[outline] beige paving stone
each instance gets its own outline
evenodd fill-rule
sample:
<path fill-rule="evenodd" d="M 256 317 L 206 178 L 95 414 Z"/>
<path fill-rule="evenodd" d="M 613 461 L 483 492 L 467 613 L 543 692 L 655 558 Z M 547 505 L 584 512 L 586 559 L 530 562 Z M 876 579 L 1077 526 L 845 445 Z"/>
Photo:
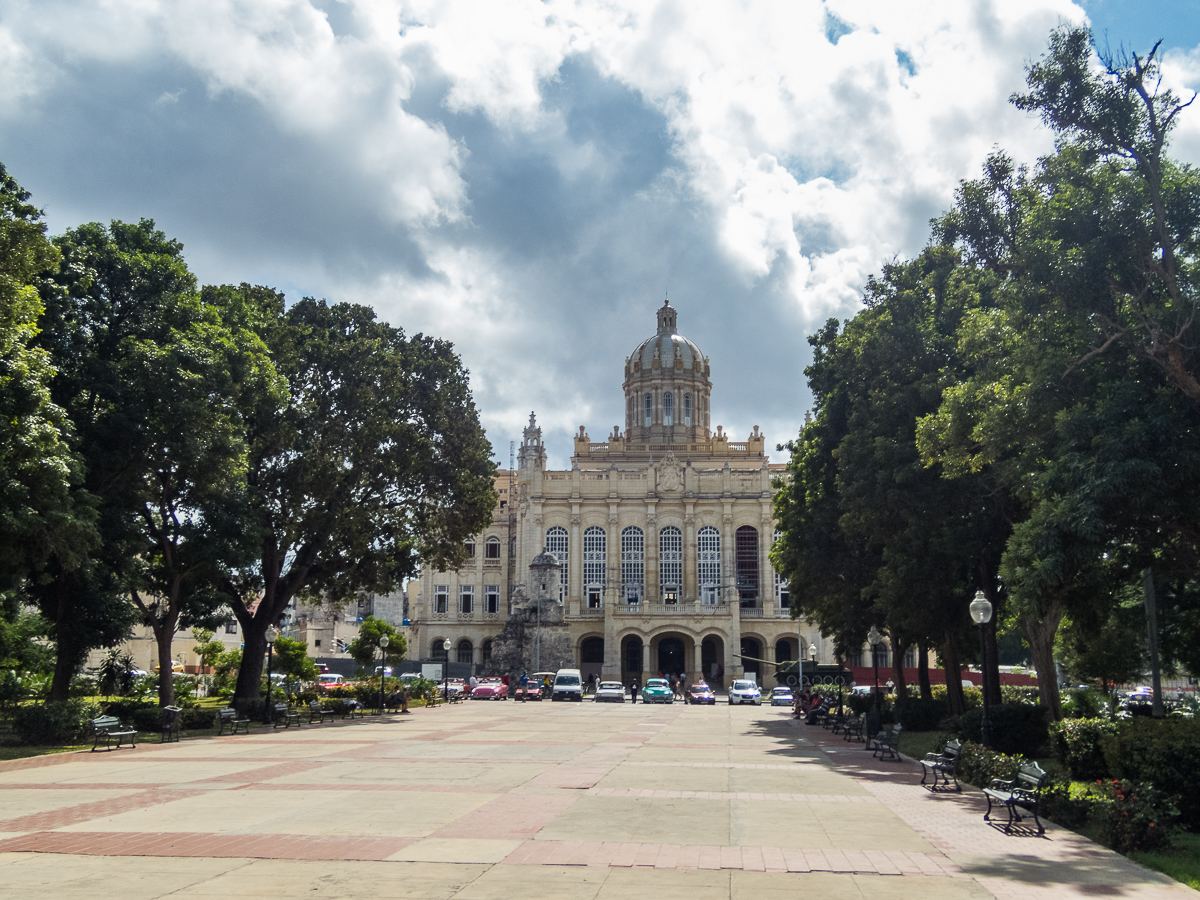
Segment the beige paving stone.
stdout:
<path fill-rule="evenodd" d="M 52 898 L 56 900 L 79 900 L 112 894 L 133 900 L 154 900 L 182 891 L 191 897 L 193 888 L 220 875 L 238 870 L 248 865 L 244 860 L 181 859 L 177 858 L 75 856 L 43 854 L 12 854 L 19 858 L 4 867 L 4 880 L 0 892 L 4 897 Z"/>
<path fill-rule="evenodd" d="M 389 763 L 381 765 L 378 759 L 332 763 L 319 769 L 291 774 L 272 780 L 271 784 L 293 784 L 302 785 L 317 784 L 390 785 L 446 785 L 477 786 L 486 791 L 490 787 L 508 788 L 522 784 L 554 767 L 549 764 L 519 764 L 489 765 L 485 763 L 469 763 L 449 764 L 439 761 L 429 760 L 398 765 Z"/>
<path fill-rule="evenodd" d="M 412 898 L 416 900 L 448 900 L 486 871 L 487 866 L 459 865 L 442 863 L 372 862 L 333 863 L 326 861 L 255 860 L 230 873 L 215 877 L 185 892 L 187 900 L 221 900 L 273 898 L 344 898 L 348 900 L 390 898 Z"/>
<path fill-rule="evenodd" d="M 622 766 L 617 768 L 602 779 L 597 786 L 606 788 L 693 791 L 729 791 L 731 775 L 729 769 L 661 766 L 645 767 Z"/>
<path fill-rule="evenodd" d="M 456 900 L 594 900 L 603 884 L 611 876 L 608 868 L 577 866 L 527 866 L 497 865 L 485 872 L 455 895 Z"/>
<path fill-rule="evenodd" d="M 454 863 L 498 863 L 515 850 L 524 841 L 515 840 L 425 838 L 388 857 L 388 860 Z"/>
<path fill-rule="evenodd" d="M 575 758 L 584 745 L 559 745 L 521 744 L 484 746 L 465 744 L 453 744 L 447 741 L 431 742 L 414 742 L 402 745 L 392 744 L 382 748 L 374 757 L 382 759 L 390 758 L 405 759 L 470 760 L 477 759 L 510 760 L 540 762 L 562 762 Z"/>
<path fill-rule="evenodd" d="M 597 895 L 598 900 L 626 900 L 644 897 L 656 900 L 728 900 L 730 893 L 730 877 L 732 873 L 728 871 L 673 870 L 639 867 L 613 869 Z"/>
<path fill-rule="evenodd" d="M 107 756 L 52 767 L 0 772 L 0 784 L 53 783 L 65 786 L 75 783 L 143 783 L 180 784 L 212 778 L 222 778 L 263 768 L 266 763 L 247 760 L 219 761 L 188 761 L 185 765 L 159 760 L 142 760 L 138 755 L 130 754 L 118 759 Z"/>
<path fill-rule="evenodd" d="M 864 896 L 853 875 L 829 873 L 771 873 L 731 871 L 728 897 L 732 900 L 792 900 L 796 898 L 835 898 L 839 900 L 861 900 Z"/>
<path fill-rule="evenodd" d="M 838 848 L 935 852 L 935 848 L 883 805 L 815 802 L 794 802 L 733 800 L 730 804 L 730 834 L 732 843 L 745 846 L 767 846 L 823 849 Z"/>
<path fill-rule="evenodd" d="M 0 789 L 0 822 L 22 816 L 50 811 L 72 806 L 116 798 L 140 792 L 135 789 L 116 790 L 94 789 L 83 790 L 75 789 Z"/>
<path fill-rule="evenodd" d="M 469 794 L 406 792 L 354 792 L 352 796 L 334 791 L 293 791 L 208 792 L 200 795 L 69 826 L 59 830 L 109 832 L 191 832 L 203 830 L 218 834 L 376 835 L 410 837 L 422 837 L 495 798 L 497 794 Z"/>
<path fill-rule="evenodd" d="M 729 790 L 762 793 L 790 793 L 868 797 L 870 793 L 857 784 L 851 782 L 843 775 L 823 765 L 813 764 L 806 761 L 796 765 L 794 769 L 787 771 L 774 770 L 734 769 L 729 770 Z"/>
<path fill-rule="evenodd" d="M 692 799 L 686 800 L 584 796 L 539 832 L 537 838 L 544 840 L 568 840 L 655 843 L 697 845 L 726 845 L 730 843 L 729 801 Z"/>

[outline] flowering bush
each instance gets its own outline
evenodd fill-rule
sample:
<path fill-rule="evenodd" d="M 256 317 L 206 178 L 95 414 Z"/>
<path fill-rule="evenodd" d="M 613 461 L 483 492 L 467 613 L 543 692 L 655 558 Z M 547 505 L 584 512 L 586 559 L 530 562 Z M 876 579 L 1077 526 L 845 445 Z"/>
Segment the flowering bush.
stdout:
<path fill-rule="evenodd" d="M 959 760 L 958 778 L 980 787 L 987 787 L 994 778 L 1010 779 L 1021 765 L 1027 761 L 1024 756 L 998 753 L 973 742 L 963 742 Z"/>
<path fill-rule="evenodd" d="M 1100 840 L 1115 851 L 1122 852 L 1153 850 L 1164 846 L 1169 842 L 1179 815 L 1176 796 L 1169 797 L 1149 784 L 1119 780 L 1098 783 L 1100 796 L 1093 804 L 1092 817 Z"/>

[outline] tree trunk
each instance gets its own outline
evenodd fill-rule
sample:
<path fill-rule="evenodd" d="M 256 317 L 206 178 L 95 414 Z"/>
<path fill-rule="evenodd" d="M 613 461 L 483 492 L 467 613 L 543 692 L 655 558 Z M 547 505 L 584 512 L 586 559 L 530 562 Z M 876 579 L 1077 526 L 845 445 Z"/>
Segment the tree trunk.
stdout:
<path fill-rule="evenodd" d="M 156 642 L 159 665 L 159 686 L 158 691 L 160 708 L 174 705 L 174 698 L 173 660 L 171 653 L 175 628 L 176 617 L 172 616 L 166 621 L 161 622 L 153 621 L 152 626 Z"/>
<path fill-rule="evenodd" d="M 944 639 L 942 654 L 942 658 L 946 679 L 948 710 L 949 715 L 962 715 L 965 711 L 965 701 L 962 684 L 961 665 L 955 636 L 948 634 Z"/>
<path fill-rule="evenodd" d="M 1001 686 L 996 635 L 996 619 L 994 615 L 992 620 L 984 628 L 984 635 L 985 659 L 981 661 L 981 666 L 986 666 L 987 676 L 984 680 L 990 704 L 997 705 L 1002 704 Z"/>
<path fill-rule="evenodd" d="M 921 700 L 929 701 L 933 699 L 932 688 L 930 681 L 928 659 L 928 647 L 924 641 L 918 642 L 918 681 Z"/>
<path fill-rule="evenodd" d="M 894 687 L 893 687 L 895 699 L 902 699 L 907 697 L 907 685 L 903 665 L 904 656 L 909 646 L 893 636 L 892 666 Z"/>
<path fill-rule="evenodd" d="M 1038 677 L 1039 690 L 1041 702 L 1056 722 L 1063 718 L 1056 669 L 1053 657 L 1053 643 L 1063 615 L 1062 601 L 1054 600 L 1047 610 L 1038 615 L 1026 614 L 1021 615 L 1021 627 L 1030 646 L 1031 654 Z"/>
<path fill-rule="evenodd" d="M 77 654 L 73 646 L 72 633 L 68 623 L 71 610 L 69 601 L 70 591 L 69 578 L 60 572 L 56 580 L 55 666 L 48 700 L 62 702 L 68 700 L 71 680 L 77 667 Z"/>

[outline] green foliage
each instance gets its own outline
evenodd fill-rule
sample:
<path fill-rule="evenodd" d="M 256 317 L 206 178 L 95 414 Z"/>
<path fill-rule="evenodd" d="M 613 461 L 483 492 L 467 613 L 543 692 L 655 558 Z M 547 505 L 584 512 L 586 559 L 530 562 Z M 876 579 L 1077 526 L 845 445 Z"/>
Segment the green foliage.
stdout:
<path fill-rule="evenodd" d="M 989 709 L 991 747 L 999 753 L 1032 757 L 1040 756 L 1047 742 L 1047 711 L 1042 707 L 1023 704 L 1002 704 Z M 957 733 L 960 740 L 981 743 L 982 708 L 970 710 L 958 718 Z"/>
<path fill-rule="evenodd" d="M 25 697 L 25 688 L 19 674 L 13 669 L 0 670 L 0 710 L 11 710 Z"/>
<path fill-rule="evenodd" d="M 1057 758 L 1069 771 L 1073 779 L 1089 781 L 1111 777 L 1103 751 L 1103 743 L 1106 738 L 1118 733 L 1120 725 L 1106 718 L 1070 718 L 1051 724 L 1049 731 L 1051 744 Z"/>
<path fill-rule="evenodd" d="M 1069 780 L 1058 776 L 1051 776 L 1044 785 L 1041 797 L 1041 805 L 1045 817 L 1067 828 L 1077 830 L 1086 826 L 1092 814 L 1095 799 L 1090 793 L 1076 789 Z"/>
<path fill-rule="evenodd" d="M 1091 821 L 1095 825 L 1100 842 L 1121 853 L 1155 850 L 1166 846 L 1170 841 L 1180 814 L 1177 804 L 1179 796 L 1171 796 L 1149 784 L 1119 780 L 1100 783 L 1100 800 L 1093 805 Z"/>
<path fill-rule="evenodd" d="M 385 621 L 368 615 L 360 624 L 358 637 L 349 643 L 348 653 L 360 666 L 369 671 L 373 671 L 378 664 L 380 656 L 380 639 L 385 635 L 390 639 L 386 654 L 388 665 L 403 659 L 407 649 L 406 637 Z"/>
<path fill-rule="evenodd" d="M 185 708 L 181 714 L 180 726 L 182 730 L 202 730 L 216 727 L 216 709 L 209 707 L 194 707 L 192 708 Z"/>
<path fill-rule="evenodd" d="M 14 715 L 13 726 L 17 738 L 24 744 L 39 745 L 60 745 L 78 743 L 91 735 L 91 720 L 101 715 L 99 705 L 90 700 L 74 699 L 64 702 L 49 701 L 43 704 L 20 706 Z"/>
<path fill-rule="evenodd" d="M 1023 755 L 1010 755 L 990 750 L 975 742 L 965 741 L 962 745 L 959 764 L 958 778 L 978 787 L 987 787 L 995 778 L 1006 780 L 1012 778 L 1021 765 L 1028 761 Z"/>
<path fill-rule="evenodd" d="M 221 642 L 214 639 L 214 631 L 201 628 L 193 628 L 192 633 L 193 639 L 197 641 L 192 650 L 199 657 L 202 667 L 215 668 L 219 659 L 225 651 L 225 645 Z"/>
<path fill-rule="evenodd" d="M 978 708 L 982 706 L 982 691 L 978 688 L 969 688 L 963 687 L 962 692 L 965 710 Z M 946 701 L 948 696 L 947 686 L 943 684 L 932 685 L 931 691 L 934 699 Z"/>
<path fill-rule="evenodd" d="M 1040 705 L 1040 689 L 1035 686 L 1001 685 L 1001 696 L 1004 704 Z"/>
<path fill-rule="evenodd" d="M 1096 691 L 1086 688 L 1075 688 L 1068 692 L 1068 698 L 1064 706 L 1064 715 L 1070 718 L 1078 718 L 1082 719 L 1097 718 L 1109 711 L 1109 704 L 1106 697 Z"/>
<path fill-rule="evenodd" d="M 944 699 L 936 699 L 924 700 L 917 697 L 911 697 L 896 701 L 896 716 L 906 731 L 933 731 L 938 729 L 947 715 L 947 705 Z"/>
<path fill-rule="evenodd" d="M 98 686 L 102 694 L 124 696 L 129 694 L 133 689 L 134 677 L 133 672 L 135 667 L 133 657 L 127 654 L 122 655 L 119 649 L 113 648 L 104 658 L 98 668 Z"/>
<path fill-rule="evenodd" d="M 47 646 L 43 640 L 49 632 L 49 623 L 39 614 L 30 612 L 23 608 L 14 594 L 4 594 L 0 591 L 0 670 L 45 672 L 51 670 L 53 665 L 53 649 Z"/>
<path fill-rule="evenodd" d="M 308 644 L 279 635 L 274 642 L 274 670 L 282 674 L 298 679 L 310 681 L 317 677 L 317 672 L 314 661 L 307 655 Z"/>
<path fill-rule="evenodd" d="M 1200 722 L 1183 719 L 1157 720 L 1139 717 L 1126 722 L 1118 732 L 1104 739 L 1102 743 L 1104 757 L 1110 773 L 1118 780 L 1148 783 L 1165 790 L 1190 784 L 1200 767 Z M 1200 792 L 1186 791 L 1179 797 L 1178 804 L 1182 824 L 1191 831 L 1200 830 Z"/>

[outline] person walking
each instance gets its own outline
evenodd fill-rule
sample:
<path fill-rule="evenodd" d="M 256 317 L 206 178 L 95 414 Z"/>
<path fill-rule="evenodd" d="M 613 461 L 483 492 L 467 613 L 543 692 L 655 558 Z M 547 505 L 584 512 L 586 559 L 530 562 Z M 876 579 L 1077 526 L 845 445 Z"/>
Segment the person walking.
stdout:
<path fill-rule="evenodd" d="M 527 699 L 529 683 L 529 678 L 527 673 L 523 672 L 520 678 L 521 699 L 524 703 Z"/>
<path fill-rule="evenodd" d="M 636 704 L 637 700 L 639 686 L 636 676 L 633 680 L 631 687 L 631 702 Z"/>

